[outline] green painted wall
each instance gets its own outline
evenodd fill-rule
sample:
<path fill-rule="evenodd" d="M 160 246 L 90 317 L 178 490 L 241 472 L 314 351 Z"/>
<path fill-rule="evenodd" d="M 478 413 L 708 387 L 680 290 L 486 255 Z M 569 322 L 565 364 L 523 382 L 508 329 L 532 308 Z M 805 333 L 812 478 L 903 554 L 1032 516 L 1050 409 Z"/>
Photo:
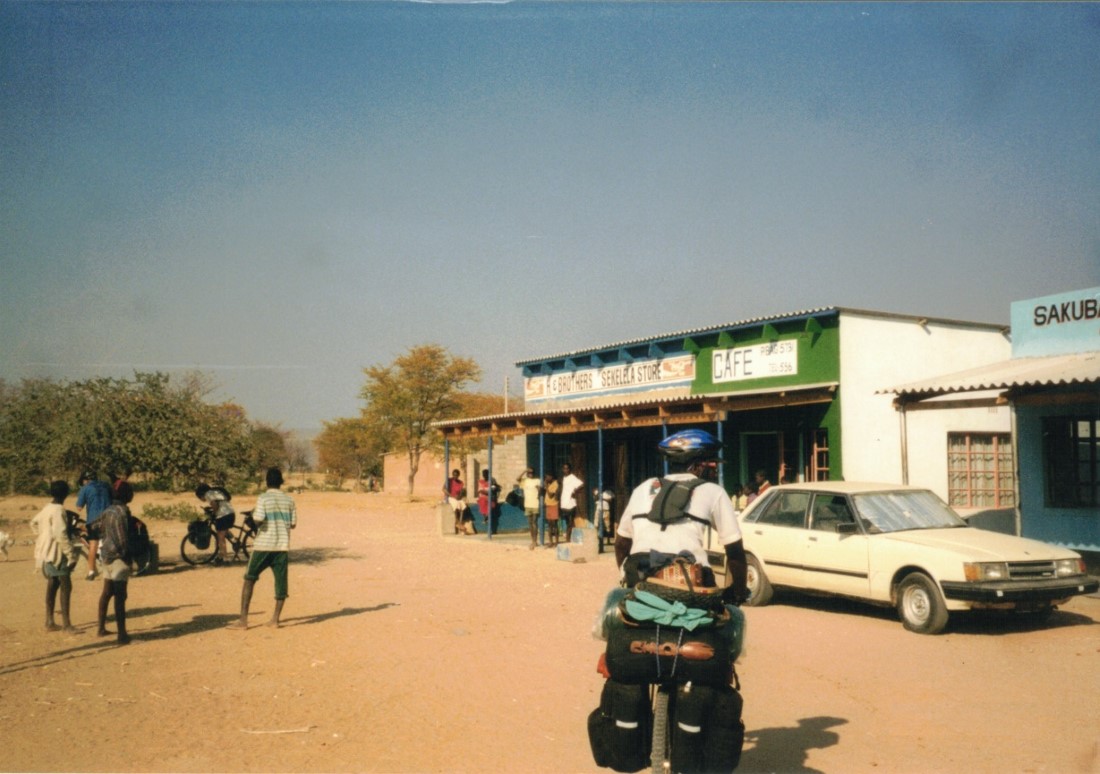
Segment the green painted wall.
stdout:
<path fill-rule="evenodd" d="M 840 381 L 840 355 L 839 316 L 830 316 L 776 323 L 763 323 L 759 326 L 714 335 L 689 342 L 696 350 L 696 377 L 692 390 L 697 394 L 725 394 Z M 830 479 L 843 478 L 843 461 L 841 451 L 841 404 L 839 387 L 835 398 L 831 403 L 787 408 L 732 413 L 729 418 L 728 430 L 730 474 L 737 479 L 741 478 L 737 433 L 777 430 L 804 433 L 816 428 L 824 429 L 828 432 Z M 746 348 L 773 342 L 793 342 L 796 349 L 797 372 L 789 375 L 766 376 L 714 383 L 713 379 L 714 351 Z"/>
<path fill-rule="evenodd" d="M 692 389 L 697 394 L 739 392 L 784 386 L 839 381 L 840 375 L 839 344 L 839 316 L 774 323 L 713 335 L 692 341 L 696 355 L 696 374 Z M 794 342 L 797 348 L 797 373 L 789 375 L 767 376 L 715 383 L 713 379 L 713 364 L 715 351 L 763 345 L 774 342 Z"/>

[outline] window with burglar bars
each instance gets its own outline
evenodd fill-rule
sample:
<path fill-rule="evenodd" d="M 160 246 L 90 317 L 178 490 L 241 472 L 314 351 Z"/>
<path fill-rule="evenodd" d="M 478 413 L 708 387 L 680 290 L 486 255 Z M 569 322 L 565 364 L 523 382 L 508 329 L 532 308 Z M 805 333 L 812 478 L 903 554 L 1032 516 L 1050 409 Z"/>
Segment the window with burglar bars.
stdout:
<path fill-rule="evenodd" d="M 1010 434 L 997 433 L 948 433 L 948 454 L 949 502 L 951 506 L 962 508 L 1010 508 L 1016 506 L 1015 468 Z"/>
<path fill-rule="evenodd" d="M 1043 419 L 1044 482 L 1047 506 L 1072 508 L 1100 506 L 1100 419 L 1093 417 L 1047 417 Z"/>

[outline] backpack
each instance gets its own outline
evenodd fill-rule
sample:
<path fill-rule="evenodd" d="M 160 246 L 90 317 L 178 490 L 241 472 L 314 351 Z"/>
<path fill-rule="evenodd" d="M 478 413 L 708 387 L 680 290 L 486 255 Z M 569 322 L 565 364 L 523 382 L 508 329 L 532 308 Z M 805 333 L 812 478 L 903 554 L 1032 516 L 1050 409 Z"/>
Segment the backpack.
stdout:
<path fill-rule="evenodd" d="M 521 508 L 525 507 L 525 499 L 523 491 L 518 487 L 513 488 L 506 497 L 506 503 L 514 507 Z"/>
<path fill-rule="evenodd" d="M 685 511 L 691 499 L 692 492 L 699 486 L 707 482 L 700 477 L 685 481 L 663 478 L 659 480 L 660 488 L 652 504 L 650 511 L 646 516 L 649 520 L 660 525 L 663 532 L 669 524 L 678 522 L 684 519 L 691 519 L 706 524 L 711 523 Z"/>

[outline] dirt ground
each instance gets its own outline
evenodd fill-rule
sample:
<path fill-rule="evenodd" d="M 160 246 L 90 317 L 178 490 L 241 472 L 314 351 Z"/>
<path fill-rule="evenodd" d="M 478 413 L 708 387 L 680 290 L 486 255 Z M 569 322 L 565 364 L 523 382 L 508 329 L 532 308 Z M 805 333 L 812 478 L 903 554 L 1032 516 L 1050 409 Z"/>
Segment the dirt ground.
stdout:
<path fill-rule="evenodd" d="M 44 579 L 34 573 L 28 521 L 44 502 L 27 498 L 0 498 L 0 516 L 18 541 L 0 567 L 0 764 L 4 771 L 145 771 L 594 772 L 586 734 L 586 716 L 597 704 L 602 681 L 593 669 L 602 645 L 589 636 L 597 607 L 616 577 L 609 553 L 587 563 L 559 562 L 548 549 L 529 550 L 523 539 L 441 536 L 438 506 L 379 494 L 296 494 L 300 515 L 291 554 L 290 593 L 280 630 L 260 626 L 273 609 L 270 574 L 258 581 L 248 632 L 225 629 L 237 612 L 243 565 L 191 568 L 177 559 L 183 524 L 150 523 L 162 557 L 162 571 L 130 582 L 130 646 L 122 647 L 94 635 L 95 606 L 102 582 L 85 582 L 83 563 L 74 576 L 73 618 L 78 634 L 46 633 L 43 626 Z M 798 598 L 748 610 L 747 651 L 739 665 L 748 734 L 741 772 L 1100 772 L 1100 598 L 1076 599 L 1039 630 L 983 619 L 963 619 L 938 638 L 906 633 L 891 612 L 840 602 Z M 138 494 L 135 513 L 147 502 L 168 502 L 166 496 Z"/>

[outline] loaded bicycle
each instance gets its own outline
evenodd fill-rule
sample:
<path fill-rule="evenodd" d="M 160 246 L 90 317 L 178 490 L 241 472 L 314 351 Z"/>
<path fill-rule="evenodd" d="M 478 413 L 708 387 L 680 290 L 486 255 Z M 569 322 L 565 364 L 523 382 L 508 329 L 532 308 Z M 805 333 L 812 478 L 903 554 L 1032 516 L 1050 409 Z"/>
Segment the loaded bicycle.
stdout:
<path fill-rule="evenodd" d="M 181 557 L 187 564 L 200 565 L 213 562 L 217 556 L 217 544 L 214 511 L 209 507 L 204 507 L 204 518 L 189 522 L 187 533 L 181 541 L 180 550 Z M 226 555 L 233 560 L 247 560 L 250 555 L 251 545 L 256 533 L 256 524 L 252 518 L 252 510 L 240 512 L 244 518 L 242 524 L 235 524 L 226 531 Z"/>
<path fill-rule="evenodd" d="M 738 607 L 721 603 L 721 592 L 709 577 L 699 584 L 697 570 L 678 561 L 663 577 L 654 577 L 631 588 L 615 589 L 609 594 L 599 620 L 597 636 L 608 642 L 597 669 L 606 678 L 598 708 L 590 714 L 587 728 L 596 765 L 624 772 L 648 769 L 655 774 L 734 771 L 739 762 L 745 732 L 741 716 L 743 704 L 734 664 L 741 651 L 744 635 L 744 617 Z"/>

